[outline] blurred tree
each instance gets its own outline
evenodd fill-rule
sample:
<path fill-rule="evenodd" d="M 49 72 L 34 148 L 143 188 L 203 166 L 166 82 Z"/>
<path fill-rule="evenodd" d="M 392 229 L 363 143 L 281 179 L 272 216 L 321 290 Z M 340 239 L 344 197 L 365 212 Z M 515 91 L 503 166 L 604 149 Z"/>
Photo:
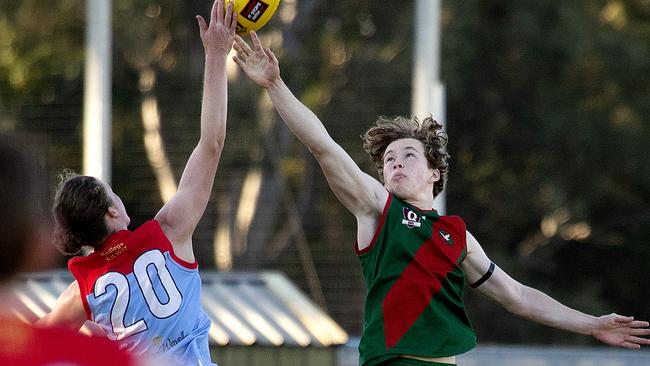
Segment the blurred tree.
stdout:
<path fill-rule="evenodd" d="M 643 270 L 650 257 L 647 241 L 650 237 L 650 164 L 646 158 L 650 127 L 644 119 L 649 113 L 650 29 L 647 25 L 650 8 L 641 1 L 594 1 L 557 3 L 552 1 L 481 1 L 469 4 L 446 2 L 443 35 L 443 77 L 448 86 L 448 115 L 453 159 L 448 201 L 450 211 L 461 213 L 494 259 L 523 282 L 547 291 L 568 304 L 591 313 L 621 312 L 647 318 L 650 293 L 641 283 L 647 282 L 648 272 Z M 528 342 L 586 342 L 584 338 L 530 326 L 522 321 L 494 322 L 494 306 L 471 298 L 471 309 L 482 340 L 515 342 L 513 335 Z"/>
<path fill-rule="evenodd" d="M 650 162 L 648 156 L 650 101 L 650 31 L 648 2 L 591 0 L 580 2 L 482 0 L 474 2 L 443 1 L 442 78 L 447 87 L 447 114 L 452 158 L 448 194 L 448 212 L 463 216 L 490 256 L 517 279 L 549 293 L 568 304 L 591 313 L 622 312 L 650 319 L 650 293 L 645 285 L 650 251 L 646 243 L 650 237 Z M 354 253 L 355 219 L 334 199 L 315 161 L 275 116 L 262 92 L 232 68 L 231 75 L 228 134 L 211 204 L 195 235 L 196 252 L 203 269 L 218 265 L 237 270 L 277 269 L 283 271 L 315 297 L 314 286 L 322 286 L 325 301 L 334 318 L 353 334 L 360 334 L 365 289 Z M 272 21 L 259 33 L 280 58 L 282 76 L 298 96 L 319 115 L 331 134 L 367 172 L 376 174 L 362 149 L 359 135 L 380 115 L 408 115 L 410 107 L 413 3 L 409 2 L 357 0 L 349 1 L 284 0 Z M 203 56 L 194 14 L 209 16 L 210 0 L 186 2 L 114 0 L 113 73 L 113 186 L 123 198 L 136 226 L 152 216 L 163 203 L 157 176 L 147 156 L 145 134 L 158 132 L 171 175 L 177 179 L 198 137 Z M 84 2 L 79 0 L 19 1 L 0 0 L 0 132 L 29 131 L 49 136 L 53 168 L 81 168 Z M 481 342 L 523 342 L 586 343 L 588 338 L 572 336 L 517 319 L 468 291 L 467 302 Z M 152 129 L 143 123 L 147 107 L 159 125 Z"/>
<path fill-rule="evenodd" d="M 81 133 L 81 126 L 78 122 L 81 114 L 83 51 L 83 2 L 78 0 L 61 0 L 45 2 L 33 1 L 17 1 L 1 0 L 0 5 L 0 132 L 29 132 L 50 135 L 61 133 L 59 143 L 50 147 L 50 155 L 59 157 L 57 162 L 78 169 L 82 165 L 77 155 L 81 147 L 79 137 Z"/>

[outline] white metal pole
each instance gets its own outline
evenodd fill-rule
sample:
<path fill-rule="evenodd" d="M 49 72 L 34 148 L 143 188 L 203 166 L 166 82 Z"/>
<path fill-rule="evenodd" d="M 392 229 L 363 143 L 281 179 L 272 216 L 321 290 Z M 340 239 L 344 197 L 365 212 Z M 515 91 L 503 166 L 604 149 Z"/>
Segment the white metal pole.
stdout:
<path fill-rule="evenodd" d="M 110 184 L 111 176 L 111 66 L 112 0 L 86 0 L 86 50 L 84 92 L 83 161 L 83 174 L 94 176 Z"/>
<path fill-rule="evenodd" d="M 412 106 L 412 114 L 421 119 L 430 114 L 439 122 L 444 123 L 445 119 L 445 93 L 444 86 L 440 80 L 440 16 L 441 0 L 415 0 L 415 23 L 413 79 Z M 443 190 L 434 201 L 434 208 L 442 214 L 446 212 L 446 196 Z"/>

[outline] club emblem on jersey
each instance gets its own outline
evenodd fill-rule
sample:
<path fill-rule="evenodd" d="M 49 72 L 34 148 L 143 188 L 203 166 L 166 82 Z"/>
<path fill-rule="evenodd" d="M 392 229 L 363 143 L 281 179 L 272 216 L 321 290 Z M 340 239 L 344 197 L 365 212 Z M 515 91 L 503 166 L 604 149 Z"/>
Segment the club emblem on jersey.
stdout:
<path fill-rule="evenodd" d="M 404 207 L 406 208 L 403 208 L 403 215 L 404 219 L 402 220 L 402 224 L 406 225 L 409 228 L 420 227 L 421 225 L 421 219 L 419 215 L 413 211 L 408 208 Z"/>
<path fill-rule="evenodd" d="M 441 228 L 438 232 L 439 236 L 444 240 L 446 244 L 450 246 L 453 245 L 453 240 L 451 234 L 442 229 Z"/>

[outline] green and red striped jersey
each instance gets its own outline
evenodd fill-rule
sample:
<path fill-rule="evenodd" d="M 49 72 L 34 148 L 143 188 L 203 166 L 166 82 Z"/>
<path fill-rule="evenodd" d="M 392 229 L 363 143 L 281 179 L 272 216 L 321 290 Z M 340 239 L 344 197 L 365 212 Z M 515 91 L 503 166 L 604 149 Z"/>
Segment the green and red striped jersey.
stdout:
<path fill-rule="evenodd" d="M 468 351 L 476 346 L 476 338 L 463 304 L 464 272 L 460 266 L 467 253 L 466 246 L 466 230 L 464 221 L 458 216 L 441 216 L 434 210 L 422 210 L 395 197 L 391 194 L 388 199 L 375 234 L 370 245 L 362 250 L 355 247 L 361 263 L 368 292 L 366 299 L 363 333 L 359 347 L 361 366 L 371 366 L 400 355 L 416 355 L 426 357 L 444 357 L 457 355 Z"/>

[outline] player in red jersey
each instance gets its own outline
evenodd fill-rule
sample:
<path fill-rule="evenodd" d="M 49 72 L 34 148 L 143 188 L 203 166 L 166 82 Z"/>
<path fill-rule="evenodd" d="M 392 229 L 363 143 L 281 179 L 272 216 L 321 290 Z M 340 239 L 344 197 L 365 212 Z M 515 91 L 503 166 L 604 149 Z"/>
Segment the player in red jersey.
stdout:
<path fill-rule="evenodd" d="M 176 193 L 160 210 L 154 218 L 132 231 L 127 230 L 130 220 L 123 203 L 107 183 L 90 176 L 71 175 L 64 177 L 56 192 L 53 209 L 56 221 L 56 243 L 65 254 L 79 255 L 83 246 L 94 251 L 84 257 L 74 257 L 67 265 L 76 279 L 60 297 L 51 313 L 42 318 L 39 323 L 63 325 L 77 331 L 87 319 L 98 323 L 108 337 L 118 341 L 122 347 L 162 364 L 211 365 L 208 337 L 210 322 L 202 308 L 200 299 L 201 283 L 192 244 L 192 235 L 207 206 L 225 139 L 227 107 L 227 81 L 226 68 L 227 56 L 232 46 L 237 20 L 230 1 L 224 12 L 224 0 L 217 0 L 213 3 L 209 25 L 201 16 L 196 16 L 205 54 L 204 87 L 200 123 L 200 138 L 185 167 Z"/>
<path fill-rule="evenodd" d="M 357 242 L 355 248 L 359 256 L 368 290 L 363 333 L 359 349 L 361 365 L 446 365 L 455 363 L 455 356 L 472 348 L 476 340 L 462 305 L 462 282 L 466 281 L 481 293 L 515 314 L 540 323 L 573 332 L 591 336 L 608 345 L 637 349 L 642 345 L 650 345 L 648 322 L 614 314 L 595 317 L 567 307 L 539 291 L 523 285 L 510 277 L 490 260 L 478 242 L 466 229 L 463 220 L 454 216 L 440 216 L 432 209 L 435 196 L 444 188 L 447 166 L 446 135 L 441 132 L 442 126 L 429 117 L 420 122 L 415 118 L 380 119 L 364 136 L 364 147 L 378 168 L 382 182 L 361 171 L 352 159 L 329 135 L 320 120 L 292 94 L 281 78 L 277 59 L 271 50 L 263 47 L 255 33 L 251 32 L 253 48 L 237 36 L 235 61 L 254 82 L 266 90 L 274 106 L 286 124 L 317 159 L 333 192 L 341 202 L 357 218 Z"/>
<path fill-rule="evenodd" d="M 0 215 L 3 221 L 0 227 L 0 301 L 11 298 L 9 294 L 11 287 L 10 281 L 14 275 L 20 271 L 41 269 L 52 264 L 55 253 L 50 246 L 51 224 L 45 208 L 47 199 L 46 179 L 39 164 L 37 156 L 25 148 L 25 143 L 6 136 L 0 136 Z M 4 307 L 0 307 L 0 365 L 25 366 L 63 365 L 82 366 L 136 365 L 134 358 L 124 351 L 120 350 L 117 344 L 105 338 L 91 337 L 65 329 L 35 327 L 17 319 L 14 314 L 5 313 Z"/>

